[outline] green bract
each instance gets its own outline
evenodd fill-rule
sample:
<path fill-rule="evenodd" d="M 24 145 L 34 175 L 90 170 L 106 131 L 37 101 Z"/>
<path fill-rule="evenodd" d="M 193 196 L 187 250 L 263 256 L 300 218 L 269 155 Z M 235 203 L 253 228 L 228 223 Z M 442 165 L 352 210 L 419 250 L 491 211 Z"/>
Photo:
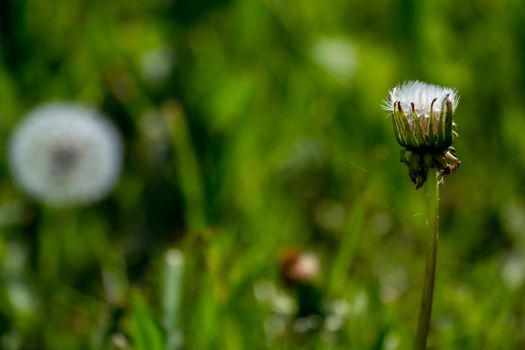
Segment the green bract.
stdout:
<path fill-rule="evenodd" d="M 430 152 L 437 152 L 446 150 L 452 145 L 453 135 L 453 109 L 451 100 L 448 97 L 443 100 L 443 105 L 440 112 L 434 110 L 434 105 L 438 98 L 435 98 L 431 103 L 429 114 L 430 117 L 422 116 L 418 116 L 413 102 L 411 105 L 411 111 L 409 112 L 412 119 L 412 124 L 403 110 L 399 101 L 394 102 L 394 109 L 392 116 L 394 131 L 397 141 L 402 147 L 412 151 L 419 151 L 424 150 Z"/>

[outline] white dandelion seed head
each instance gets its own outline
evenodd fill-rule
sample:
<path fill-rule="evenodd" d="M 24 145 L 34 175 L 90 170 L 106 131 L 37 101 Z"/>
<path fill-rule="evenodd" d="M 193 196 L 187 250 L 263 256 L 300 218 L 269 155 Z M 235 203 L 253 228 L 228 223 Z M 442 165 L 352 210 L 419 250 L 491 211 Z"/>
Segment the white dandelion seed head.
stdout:
<path fill-rule="evenodd" d="M 32 110 L 17 128 L 10 141 L 9 154 L 10 165 L 16 182 L 32 197 L 51 206 L 59 207 L 86 204 L 97 201 L 109 193 L 119 176 L 122 162 L 122 141 L 115 127 L 96 110 L 90 107 L 78 104 L 57 102 L 47 104 Z"/>
<path fill-rule="evenodd" d="M 454 138 L 459 136 L 455 129 L 453 116 L 458 103 L 458 96 L 457 91 L 451 88 L 442 87 L 417 81 L 409 81 L 397 86 L 389 92 L 389 96 L 384 105 L 384 109 L 390 112 L 396 140 L 405 150 L 401 154 L 401 161 L 408 166 L 410 178 L 418 189 L 424 184 L 427 178 L 429 169 L 437 169 L 439 176 L 450 174 L 458 169 L 460 162 L 452 145 Z"/>
<path fill-rule="evenodd" d="M 443 108 L 443 103 L 447 98 L 451 101 L 453 112 L 459 101 L 459 97 L 457 91 L 452 88 L 443 87 L 418 81 L 409 81 L 400 84 L 395 87 L 389 92 L 389 96 L 382 107 L 389 112 L 394 112 L 394 104 L 399 102 L 402 108 L 406 113 L 407 116 L 412 122 L 410 113 L 413 103 L 416 112 L 419 117 L 430 117 L 430 111 L 432 103 L 435 99 L 432 109 L 437 114 L 441 113 Z"/>

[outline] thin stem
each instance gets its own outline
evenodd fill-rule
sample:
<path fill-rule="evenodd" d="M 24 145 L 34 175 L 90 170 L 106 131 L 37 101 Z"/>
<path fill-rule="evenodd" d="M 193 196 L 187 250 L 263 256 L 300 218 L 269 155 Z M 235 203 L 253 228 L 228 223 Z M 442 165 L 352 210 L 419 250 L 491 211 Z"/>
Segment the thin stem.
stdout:
<path fill-rule="evenodd" d="M 427 219 L 426 224 L 429 243 L 427 253 L 427 258 L 424 285 L 421 302 L 418 325 L 414 347 L 415 350 L 425 350 L 427 338 L 429 332 L 431 316 L 433 295 L 435 279 L 438 241 L 439 237 L 438 228 L 439 206 L 439 176 L 437 172 L 429 176 L 426 187 L 427 213 Z"/>

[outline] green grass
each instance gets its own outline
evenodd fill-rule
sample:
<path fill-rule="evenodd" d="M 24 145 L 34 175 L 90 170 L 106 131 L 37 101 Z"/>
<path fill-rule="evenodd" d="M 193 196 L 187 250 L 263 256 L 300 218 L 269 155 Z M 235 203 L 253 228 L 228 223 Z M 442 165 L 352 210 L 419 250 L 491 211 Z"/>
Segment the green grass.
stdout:
<path fill-rule="evenodd" d="M 460 3 L 452 1 L 308 1 L 232 0 L 210 1 L 83 1 L 5 0 L 0 6 L 0 155 L 0 349 L 160 349 L 180 333 L 183 349 L 410 349 L 415 333 L 425 263 L 424 190 L 415 190 L 400 159 L 390 120 L 380 106 L 388 91 L 400 81 L 414 79 L 457 88 L 461 98 L 455 117 L 461 137 L 454 142 L 462 164 L 441 189 L 440 241 L 433 321 L 429 341 L 431 349 L 516 349 L 525 346 L 523 294 L 525 266 L 525 159 L 524 124 L 525 64 L 524 5 L 518 1 Z M 14 184 L 6 156 L 9 136 L 28 110 L 50 100 L 79 101 L 97 106 L 117 125 L 125 140 L 125 168 L 117 187 L 108 198 L 90 207 L 56 210 L 34 203 Z M 299 294 L 281 279 L 279 260 L 283 251 L 292 247 L 316 253 L 321 263 L 320 279 L 311 286 L 322 302 L 327 328 L 302 333 L 292 330 Z M 148 75 L 145 54 L 162 47 L 169 68 L 165 76 Z M 176 248 L 184 257 L 183 276 L 175 277 L 166 272 L 166 254 Z M 180 307 L 165 300 L 169 284 L 181 293 Z"/>

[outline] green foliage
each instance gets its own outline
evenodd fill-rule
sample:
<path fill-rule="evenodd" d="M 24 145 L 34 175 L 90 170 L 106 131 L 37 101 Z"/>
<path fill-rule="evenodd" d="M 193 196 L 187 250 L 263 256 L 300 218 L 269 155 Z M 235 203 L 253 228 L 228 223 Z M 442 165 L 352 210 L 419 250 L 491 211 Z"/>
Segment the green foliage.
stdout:
<path fill-rule="evenodd" d="M 132 318 L 130 326 L 130 332 L 132 336 L 132 349 L 143 350 L 149 349 L 154 350 L 159 350 L 164 349 L 163 344 L 164 341 L 162 335 L 158 326 L 156 325 L 152 315 L 145 303 L 139 295 L 133 295 L 132 300 L 132 307 L 131 316 Z"/>
<path fill-rule="evenodd" d="M 0 2 L 0 155 L 0 349 L 157 349 L 169 346 L 192 349 L 404 349 L 412 346 L 424 273 L 424 192 L 414 190 L 402 164 L 390 121 L 380 107 L 388 91 L 400 81 L 416 79 L 457 89 L 462 96 L 454 117 L 461 137 L 454 142 L 462 167 L 446 179 L 441 194 L 441 234 L 432 328 L 428 345 L 437 349 L 517 349 L 525 347 L 525 309 L 522 302 L 525 273 L 525 118 L 525 34 L 523 24 L 525 5 L 520 1 L 356 1 L 228 0 L 206 1 L 140 0 L 85 1 L 5 0 Z M 125 140 L 125 167 L 118 185 L 109 197 L 93 206 L 56 210 L 34 202 L 15 186 L 6 157 L 10 134 L 29 109 L 55 99 L 93 104 L 117 125 Z M 282 252 L 291 248 L 315 253 L 320 259 L 320 277 L 306 287 L 288 284 L 282 277 Z M 173 249 L 181 251 L 185 259 L 181 275 L 166 277 L 165 254 Z M 180 290 L 180 301 L 165 301 L 169 278 Z M 321 305 L 311 317 L 298 319 L 298 312 L 309 302 Z"/>

